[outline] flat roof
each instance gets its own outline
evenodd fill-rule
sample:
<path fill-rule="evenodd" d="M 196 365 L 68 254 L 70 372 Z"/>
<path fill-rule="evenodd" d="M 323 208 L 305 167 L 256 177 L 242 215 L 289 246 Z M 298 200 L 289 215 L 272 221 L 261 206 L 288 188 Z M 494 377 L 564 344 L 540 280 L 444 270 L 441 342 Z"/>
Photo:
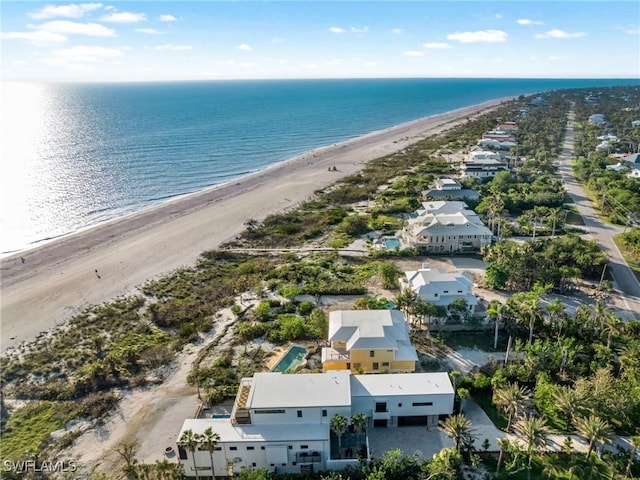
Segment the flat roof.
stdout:
<path fill-rule="evenodd" d="M 247 408 L 252 409 L 275 408 L 309 407 L 347 406 L 351 404 L 350 393 L 349 371 L 333 371 L 324 373 L 298 374 L 285 374 L 274 372 L 254 374 L 247 404 Z"/>
<path fill-rule="evenodd" d="M 194 433 L 203 434 L 204 430 L 211 427 L 214 433 L 218 433 L 221 442 L 274 442 L 327 440 L 329 436 L 329 429 L 327 424 L 287 424 L 286 427 L 280 424 L 239 425 L 235 426 L 231 424 L 230 419 L 186 419 L 176 441 L 178 442 L 184 431 L 191 429 Z"/>
<path fill-rule="evenodd" d="M 352 397 L 373 396 L 415 395 L 436 394 L 453 394 L 454 390 L 448 374 L 445 372 L 437 372 L 433 373 L 403 373 L 368 375 L 353 375 L 351 378 L 351 393 Z"/>

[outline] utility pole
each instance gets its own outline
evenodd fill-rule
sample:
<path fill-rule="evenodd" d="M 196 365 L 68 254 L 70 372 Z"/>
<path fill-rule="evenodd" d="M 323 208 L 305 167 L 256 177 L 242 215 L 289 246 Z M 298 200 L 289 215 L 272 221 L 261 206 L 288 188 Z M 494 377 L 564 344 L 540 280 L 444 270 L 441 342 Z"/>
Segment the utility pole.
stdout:
<path fill-rule="evenodd" d="M 605 265 L 604 265 L 600 280 L 598 287 L 598 290 L 600 290 L 603 282 L 606 270 L 608 264 L 606 262 Z"/>

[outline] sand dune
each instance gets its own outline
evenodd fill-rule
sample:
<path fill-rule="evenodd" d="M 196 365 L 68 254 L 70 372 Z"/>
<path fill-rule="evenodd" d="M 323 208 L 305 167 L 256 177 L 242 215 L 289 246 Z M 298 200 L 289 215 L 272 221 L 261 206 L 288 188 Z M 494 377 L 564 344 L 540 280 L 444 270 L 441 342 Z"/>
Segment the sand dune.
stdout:
<path fill-rule="evenodd" d="M 40 333 L 63 323 L 73 314 L 121 295 L 135 292 L 137 286 L 149 279 L 179 267 L 192 264 L 203 251 L 210 250 L 233 238 L 244 229 L 244 222 L 251 218 L 261 220 L 270 214 L 293 206 L 306 199 L 313 193 L 362 168 L 368 161 L 400 150 L 428 135 L 451 127 L 454 122 L 495 106 L 505 99 L 500 99 L 426 118 L 318 149 L 234 182 L 176 199 L 155 208 L 72 235 L 1 261 L 0 350 L 4 351 L 9 347 L 34 338 Z M 327 171 L 335 165 L 339 171 Z"/>

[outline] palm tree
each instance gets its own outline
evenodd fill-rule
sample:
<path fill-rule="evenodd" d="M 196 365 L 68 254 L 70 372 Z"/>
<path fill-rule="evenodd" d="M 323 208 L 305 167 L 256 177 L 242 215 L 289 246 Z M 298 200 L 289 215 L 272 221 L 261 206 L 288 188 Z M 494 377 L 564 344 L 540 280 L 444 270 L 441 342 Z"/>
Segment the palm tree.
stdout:
<path fill-rule="evenodd" d="M 195 475 L 197 480 L 199 478 L 197 465 L 196 460 L 195 452 L 201 440 L 201 435 L 194 432 L 190 429 L 184 431 L 179 440 L 179 443 L 189 451 L 192 453 Z"/>
<path fill-rule="evenodd" d="M 445 433 L 450 438 L 454 441 L 456 450 L 459 454 L 461 444 L 471 444 L 476 437 L 474 428 L 471 423 L 464 414 L 450 415 L 447 419 L 439 423 L 439 429 Z"/>
<path fill-rule="evenodd" d="M 528 478 L 531 478 L 531 466 L 533 455 L 535 452 L 545 446 L 547 442 L 547 434 L 548 432 L 545 420 L 539 417 L 528 416 L 519 420 L 515 425 L 515 430 L 522 436 L 526 443 L 526 448 L 528 459 L 527 467 L 528 469 Z"/>
<path fill-rule="evenodd" d="M 330 428 L 336 435 L 338 439 L 338 446 L 339 458 L 341 458 L 341 452 L 340 454 L 341 444 L 341 438 L 343 434 L 347 431 L 348 424 L 348 420 L 343 416 L 339 414 L 335 414 L 332 418 L 330 422 Z"/>
<path fill-rule="evenodd" d="M 507 438 L 499 438 L 498 441 L 499 451 L 500 449 L 499 454 L 496 471 L 496 475 L 498 475 L 500 470 L 501 463 L 505 452 L 508 451 L 510 444 L 510 440 Z"/>
<path fill-rule="evenodd" d="M 620 319 L 614 315 L 608 315 L 606 318 L 602 333 L 607 333 L 607 344 L 606 342 L 607 350 L 611 348 L 612 337 L 618 334 L 623 323 Z"/>
<path fill-rule="evenodd" d="M 507 304 L 510 311 L 520 323 L 528 324 L 529 332 L 528 342 L 532 344 L 535 324 L 541 317 L 540 313 L 541 309 L 541 300 L 543 295 L 550 290 L 551 285 L 543 285 L 537 282 L 530 292 L 520 292 L 515 294 L 507 300 Z"/>
<path fill-rule="evenodd" d="M 591 456 L 590 455 L 597 443 L 604 443 L 609 441 L 613 435 L 612 430 L 609 423 L 594 415 L 590 415 L 587 417 L 578 417 L 575 422 L 577 432 L 584 437 L 589 443 L 588 450 L 586 455 L 587 459 Z"/>
<path fill-rule="evenodd" d="M 531 391 L 524 387 L 513 383 L 498 388 L 494 391 L 493 398 L 493 403 L 504 411 L 508 416 L 508 421 L 507 430 L 509 430 L 515 418 L 524 408 L 531 398 Z"/>
<path fill-rule="evenodd" d="M 204 430 L 201 440 L 208 451 L 210 455 L 211 467 L 211 471 L 213 477 L 214 475 L 214 470 L 213 453 L 217 444 L 220 440 L 220 436 L 216 433 L 214 433 L 211 427 Z"/>
<path fill-rule="evenodd" d="M 361 433 L 365 431 L 367 425 L 368 419 L 365 413 L 355 413 L 351 418 L 351 424 L 353 425 L 353 429 L 355 433 Z"/>
<path fill-rule="evenodd" d="M 574 420 L 577 414 L 584 410 L 584 400 L 579 396 L 575 390 L 570 387 L 564 387 L 560 386 L 556 391 L 554 398 L 557 409 L 563 414 L 567 430 L 570 430 L 574 422 Z"/>
<path fill-rule="evenodd" d="M 633 465 L 634 460 L 636 457 L 637 453 L 640 448 L 640 436 L 631 436 L 630 441 L 631 449 L 629 452 L 629 460 L 625 470 L 625 474 L 624 478 L 625 480 L 631 477 L 631 469 Z"/>
<path fill-rule="evenodd" d="M 505 305 L 496 300 L 492 300 L 489 305 L 487 311 L 487 315 L 494 320 L 494 343 L 493 347 L 495 351 L 497 348 L 499 329 L 500 324 L 502 321 L 502 316 L 505 309 Z"/>

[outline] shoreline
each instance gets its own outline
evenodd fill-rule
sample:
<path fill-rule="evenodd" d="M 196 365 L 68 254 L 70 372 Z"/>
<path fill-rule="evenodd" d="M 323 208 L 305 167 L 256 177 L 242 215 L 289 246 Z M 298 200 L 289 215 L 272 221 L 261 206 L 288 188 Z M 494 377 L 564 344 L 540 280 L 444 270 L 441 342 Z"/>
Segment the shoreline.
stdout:
<path fill-rule="evenodd" d="M 181 195 L 143 210 L 81 230 L 27 250 L 16 252 L 0 259 L 0 271 L 2 283 L 0 314 L 0 351 L 33 339 L 39 334 L 63 324 L 67 319 L 89 307 L 135 292 L 137 287 L 146 281 L 184 266 L 192 266 L 203 251 L 211 250 L 232 239 L 246 228 L 244 224 L 248 219 L 262 220 L 271 214 L 294 207 L 320 190 L 361 169 L 370 161 L 401 150 L 425 137 L 445 130 L 468 117 L 489 110 L 515 97 L 505 97 L 411 121 L 316 149 L 271 165 L 254 173 L 197 192 Z M 327 171 L 334 165 L 339 171 Z"/>

